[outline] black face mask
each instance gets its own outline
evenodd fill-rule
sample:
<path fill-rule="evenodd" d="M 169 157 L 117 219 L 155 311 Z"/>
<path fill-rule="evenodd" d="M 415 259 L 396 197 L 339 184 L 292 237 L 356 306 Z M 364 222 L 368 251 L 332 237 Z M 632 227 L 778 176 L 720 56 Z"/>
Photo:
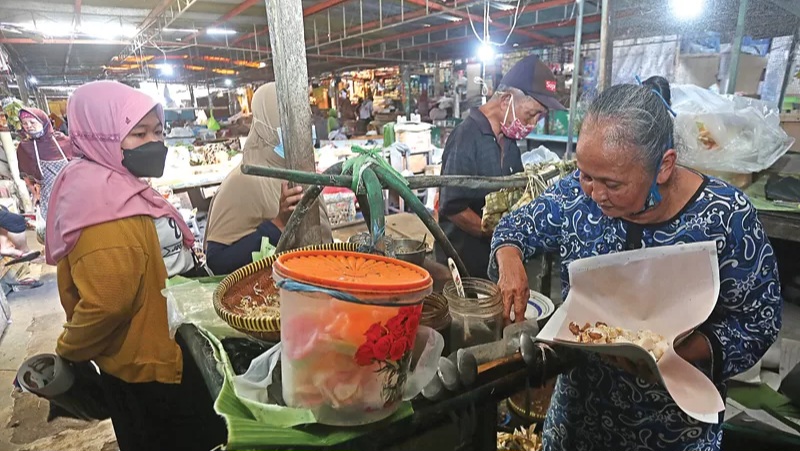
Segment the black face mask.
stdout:
<path fill-rule="evenodd" d="M 139 177 L 152 177 L 157 178 L 162 176 L 164 171 L 166 158 L 168 150 L 164 143 L 160 141 L 154 141 L 142 145 L 132 149 L 123 149 L 123 154 L 122 165 L 133 175 Z"/>

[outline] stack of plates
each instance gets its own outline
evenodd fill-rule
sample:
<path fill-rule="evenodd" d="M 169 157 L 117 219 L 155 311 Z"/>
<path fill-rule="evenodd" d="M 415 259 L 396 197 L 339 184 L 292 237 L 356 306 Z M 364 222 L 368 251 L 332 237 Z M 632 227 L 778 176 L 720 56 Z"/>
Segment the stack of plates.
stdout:
<path fill-rule="evenodd" d="M 525 319 L 536 319 L 537 321 L 541 321 L 550 317 L 555 310 L 555 307 L 552 301 L 546 296 L 533 290 L 530 290 L 530 297 L 528 301 L 528 306 L 525 313 Z"/>

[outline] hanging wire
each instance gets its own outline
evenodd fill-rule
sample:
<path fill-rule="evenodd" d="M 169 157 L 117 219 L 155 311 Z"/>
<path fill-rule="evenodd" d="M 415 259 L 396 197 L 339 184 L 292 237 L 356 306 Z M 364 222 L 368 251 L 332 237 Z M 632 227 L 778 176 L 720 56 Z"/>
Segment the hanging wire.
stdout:
<path fill-rule="evenodd" d="M 475 27 L 470 10 L 469 6 L 466 7 L 467 14 L 472 31 L 482 45 L 504 46 L 508 42 L 516 27 L 519 16 L 523 13 L 527 5 L 521 6 L 521 0 L 517 0 L 515 10 L 514 18 L 508 33 L 503 42 L 493 43 L 489 34 L 490 18 L 490 4 L 491 0 L 486 0 L 484 4 L 483 25 L 484 23 L 483 36 L 478 33 Z"/>
<path fill-rule="evenodd" d="M 526 5 L 521 7 L 521 0 L 517 0 L 513 21 L 508 33 L 502 43 L 493 43 L 489 32 L 490 22 L 491 0 L 485 0 L 484 4 L 483 25 L 483 36 L 481 37 L 477 31 L 468 5 L 466 9 L 471 29 L 482 46 L 494 46 L 498 47 L 506 45 L 515 30 L 519 16 L 524 12 Z M 484 99 L 488 95 L 489 89 L 485 81 L 482 77 L 476 76 L 472 81 L 481 86 L 481 95 Z"/>
<path fill-rule="evenodd" d="M 486 97 L 484 96 L 488 96 L 489 89 L 484 79 L 480 76 L 476 76 L 473 78 L 473 82 L 480 85 L 481 87 L 481 96 Z"/>

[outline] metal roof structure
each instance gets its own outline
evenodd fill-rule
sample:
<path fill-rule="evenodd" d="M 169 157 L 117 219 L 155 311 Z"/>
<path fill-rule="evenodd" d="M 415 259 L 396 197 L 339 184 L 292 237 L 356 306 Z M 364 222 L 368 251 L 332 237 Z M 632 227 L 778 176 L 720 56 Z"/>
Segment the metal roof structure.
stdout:
<path fill-rule="evenodd" d="M 35 76 L 40 85 L 75 84 L 100 78 L 141 79 L 156 75 L 165 79 L 212 84 L 228 77 L 243 81 L 272 79 L 269 35 L 264 0 L 1 0 L 0 5 L 0 42 L 10 55 L 15 71 Z M 348 67 L 374 67 L 474 57 L 486 28 L 500 52 L 513 49 L 558 46 L 574 41 L 575 0 L 302 0 L 309 72 L 311 76 Z M 735 25 L 738 0 L 707 0 L 704 16 L 692 22 L 677 23 L 669 13 L 669 0 L 612 0 L 616 38 L 713 31 L 731 36 Z M 755 37 L 788 36 L 797 28 L 800 2 L 789 0 L 750 0 L 746 33 Z M 584 42 L 599 39 L 600 1 L 585 0 Z M 173 75 L 161 74 L 163 65 L 169 65 Z"/>

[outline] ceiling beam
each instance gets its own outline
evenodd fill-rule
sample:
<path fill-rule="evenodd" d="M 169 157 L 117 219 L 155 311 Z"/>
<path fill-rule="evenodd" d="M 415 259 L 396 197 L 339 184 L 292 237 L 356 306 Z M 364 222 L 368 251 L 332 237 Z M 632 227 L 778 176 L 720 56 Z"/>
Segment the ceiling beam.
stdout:
<path fill-rule="evenodd" d="M 141 23 L 139 27 L 140 32 L 149 28 L 162 13 L 169 7 L 173 0 L 163 0 L 152 9 Z"/>
<path fill-rule="evenodd" d="M 162 0 L 162 2 L 154 8 L 145 20 L 145 23 L 152 16 L 152 21 L 148 24 L 142 25 L 139 29 L 137 34 L 130 41 L 127 47 L 114 57 L 121 61 L 134 54 L 158 35 L 160 34 L 162 29 L 168 27 L 177 20 L 192 6 L 200 0 Z M 156 10 L 160 10 L 158 14 L 153 14 Z M 169 6 L 162 9 L 165 3 Z"/>
<path fill-rule="evenodd" d="M 414 11 L 398 14 L 378 20 L 363 24 L 363 32 L 360 24 L 348 29 L 344 33 L 332 34 L 328 41 L 315 43 L 313 39 L 307 39 L 306 43 L 309 50 L 315 49 L 362 37 L 363 36 L 386 30 L 397 26 L 406 25 L 416 21 L 447 14 L 443 11 L 431 12 L 423 8 Z M 469 2 L 460 4 L 458 8 L 464 8 L 478 4 L 482 4 L 485 0 L 476 0 Z M 463 25 L 461 21 L 452 23 L 454 27 Z"/>
<path fill-rule="evenodd" d="M 484 23 L 484 17 L 459 10 L 426 0 L 405 0 L 410 3 L 425 9 L 430 11 L 430 9 L 449 13 L 476 23 Z M 554 44 L 556 40 L 538 33 L 515 29 L 518 34 L 548 43 Z M 522 7 L 519 13 L 516 8 L 490 16 L 490 22 L 498 20 L 500 18 L 510 16 L 517 14 L 521 15 L 525 13 L 526 8 Z M 559 6 L 563 1 L 557 0 L 553 2 L 543 2 L 536 5 L 541 9 L 546 7 Z M 505 31 L 511 31 L 511 25 L 498 23 L 491 23 L 495 27 Z M 552 6 L 543 6 L 548 4 Z"/>
<path fill-rule="evenodd" d="M 317 13 L 322 12 L 328 9 L 339 5 L 344 3 L 349 0 L 325 0 L 308 7 L 303 10 L 303 16 L 307 17 Z"/>
<path fill-rule="evenodd" d="M 308 7 L 303 10 L 303 18 L 313 15 L 344 3 L 349 0 L 327 0 Z M 238 38 L 232 42 L 232 45 L 236 45 L 247 40 L 264 34 L 268 32 L 268 26 L 265 26 L 256 31 L 248 33 Z"/>
<path fill-rule="evenodd" d="M 415 36 L 428 34 L 464 26 L 463 20 L 462 22 L 442 24 L 376 39 L 363 43 L 363 47 L 367 47 L 386 42 L 391 42 Z M 536 30 L 542 30 L 556 28 L 563 26 L 574 26 L 575 20 L 561 20 L 529 25 L 523 28 L 532 28 Z M 357 49 L 362 47 L 362 43 L 355 43 L 336 50 L 331 50 L 323 53 L 332 53 L 338 51 L 343 51 Z M 556 43 L 556 40 L 548 37 L 545 42 L 537 36 L 530 33 L 519 33 L 522 35 L 532 39 L 552 44 Z M 533 5 L 541 9 L 544 7 L 560 6 L 564 1 L 558 0 L 554 2 L 544 2 Z M 599 15 L 593 15 L 585 18 L 583 23 L 599 21 Z M 509 16 L 508 12 L 504 12 L 499 14 Z M 519 15 L 532 12 L 526 10 Z M 516 30 L 520 30 L 524 27 L 517 27 Z"/>
<path fill-rule="evenodd" d="M 261 0 L 245 0 L 239 4 L 234 8 L 204 29 L 191 34 L 181 39 L 184 41 L 190 41 L 194 39 L 206 29 L 217 27 L 227 22 L 258 3 Z"/>
<path fill-rule="evenodd" d="M 343 33 L 332 35 L 328 42 L 315 43 L 313 38 L 306 39 L 306 44 L 311 49 L 332 44 L 347 38 L 341 38 L 345 34 L 349 37 L 355 38 L 378 31 L 390 26 L 421 18 L 437 16 L 445 14 L 455 15 L 468 20 L 470 16 L 481 21 L 483 19 L 476 16 L 467 14 L 460 10 L 483 3 L 482 1 L 463 3 L 456 8 L 448 8 L 433 2 L 429 0 L 427 10 L 425 6 L 425 0 L 417 0 L 414 6 L 421 6 L 418 10 L 392 16 L 385 18 L 381 21 L 377 20 L 363 24 L 363 32 L 359 33 L 362 29 L 360 25 L 349 28 Z M 557 7 L 573 4 L 575 0 L 548 0 L 537 3 L 527 5 L 520 15 Z M 500 18 L 507 17 L 515 14 L 516 10 L 498 12 L 493 15 L 492 19 L 496 20 Z M 461 21 L 448 24 L 450 28 L 456 28 L 464 25 Z M 347 46 L 351 49 L 361 47 L 360 43 Z M 430 10 L 435 8 L 436 12 L 431 13 Z M 336 50 L 331 51 L 321 53 L 331 53 Z M 339 39 L 333 40 L 334 37 Z"/>
<path fill-rule="evenodd" d="M 465 35 L 452 37 L 429 42 L 425 42 L 411 46 L 397 47 L 383 51 L 366 53 L 365 56 L 368 57 L 374 55 L 388 55 L 403 51 L 410 51 L 445 45 L 449 42 L 454 43 L 464 42 L 475 38 L 471 30 L 467 30 Z M 562 21 L 553 21 L 538 25 L 539 28 L 544 29 L 555 28 L 560 26 L 564 26 Z M 583 36 L 584 42 L 599 39 L 599 33 L 588 33 L 584 32 Z M 574 40 L 574 36 L 569 36 L 564 38 L 555 40 L 557 44 L 564 44 Z M 529 41 L 518 43 L 522 46 L 528 46 L 528 45 L 542 42 L 535 39 Z M 591 22 L 594 22 L 600 19 L 592 19 Z M 504 47 L 510 49 L 510 44 Z M 594 15 L 589 17 L 595 17 Z"/>
<path fill-rule="evenodd" d="M 71 43 L 78 45 L 126 45 L 130 43 L 125 40 L 109 40 L 87 39 L 44 39 L 22 38 L 0 38 L 0 44 L 31 44 L 35 45 L 48 44 L 53 44 L 68 45 Z"/>

